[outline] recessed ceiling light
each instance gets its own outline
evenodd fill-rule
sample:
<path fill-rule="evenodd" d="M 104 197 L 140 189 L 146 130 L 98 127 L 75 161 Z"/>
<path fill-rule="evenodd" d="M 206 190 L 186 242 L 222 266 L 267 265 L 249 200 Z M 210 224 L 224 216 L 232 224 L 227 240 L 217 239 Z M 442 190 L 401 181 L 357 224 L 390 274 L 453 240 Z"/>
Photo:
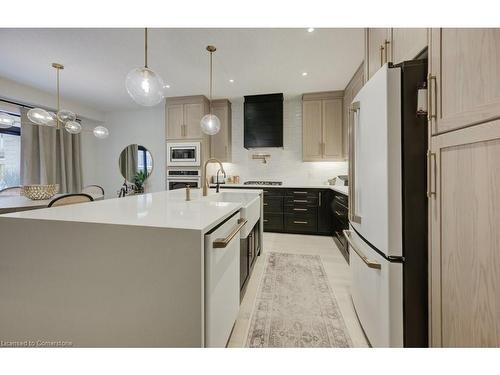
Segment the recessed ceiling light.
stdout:
<path fill-rule="evenodd" d="M 230 83 L 234 83 L 234 79 L 230 79 L 229 81 Z"/>
<path fill-rule="evenodd" d="M 166 88 L 170 88 L 170 85 L 166 84 L 168 85 L 163 86 Z"/>
<path fill-rule="evenodd" d="M 302 76 L 306 76 L 309 74 L 307 72 L 303 72 L 302 75 Z"/>
<path fill-rule="evenodd" d="M 310 33 L 314 31 L 316 29 L 312 28 L 308 28 L 307 31 Z"/>

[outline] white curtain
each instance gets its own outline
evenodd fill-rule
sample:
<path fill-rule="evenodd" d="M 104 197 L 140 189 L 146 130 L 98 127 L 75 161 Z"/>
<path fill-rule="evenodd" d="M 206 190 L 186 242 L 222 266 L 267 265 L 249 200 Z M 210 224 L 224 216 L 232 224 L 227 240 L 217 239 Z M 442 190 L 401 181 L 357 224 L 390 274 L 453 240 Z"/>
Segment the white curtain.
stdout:
<path fill-rule="evenodd" d="M 21 176 L 23 185 L 36 184 L 59 184 L 61 193 L 71 193 L 80 192 L 82 185 L 81 146 L 80 135 L 73 135 L 64 130 L 58 130 L 52 127 L 34 125 L 27 117 L 27 108 L 21 108 Z"/>

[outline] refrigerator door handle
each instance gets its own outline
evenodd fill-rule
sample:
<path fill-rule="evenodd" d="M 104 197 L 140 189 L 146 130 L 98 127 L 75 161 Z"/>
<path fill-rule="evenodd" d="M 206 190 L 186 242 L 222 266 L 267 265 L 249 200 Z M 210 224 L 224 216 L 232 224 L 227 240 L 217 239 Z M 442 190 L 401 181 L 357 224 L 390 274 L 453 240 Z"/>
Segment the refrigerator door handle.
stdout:
<path fill-rule="evenodd" d="M 381 264 L 375 261 L 368 259 L 354 244 L 350 237 L 351 230 L 343 230 L 343 233 L 349 245 L 357 254 L 366 265 L 370 268 L 377 269 L 381 269 Z"/>
<path fill-rule="evenodd" d="M 360 106 L 360 101 L 352 103 L 349 113 L 350 124 L 349 129 L 349 167 L 348 171 L 349 177 L 349 193 L 348 197 L 349 201 L 349 219 L 353 222 L 360 224 L 361 222 L 361 216 L 356 214 L 356 204 L 355 189 L 356 183 L 355 179 L 356 173 L 356 153 L 355 146 L 356 142 L 357 124 L 359 121 L 354 121 L 357 114 L 359 120 Z"/>

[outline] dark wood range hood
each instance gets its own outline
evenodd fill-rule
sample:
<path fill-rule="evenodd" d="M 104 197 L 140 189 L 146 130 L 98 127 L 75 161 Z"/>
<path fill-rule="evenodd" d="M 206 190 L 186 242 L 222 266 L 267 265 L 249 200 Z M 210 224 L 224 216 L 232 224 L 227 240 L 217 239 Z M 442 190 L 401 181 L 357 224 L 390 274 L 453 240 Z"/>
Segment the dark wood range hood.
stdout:
<path fill-rule="evenodd" d="M 244 109 L 244 146 L 246 149 L 263 147 L 283 147 L 283 93 L 272 94 L 245 96 Z"/>

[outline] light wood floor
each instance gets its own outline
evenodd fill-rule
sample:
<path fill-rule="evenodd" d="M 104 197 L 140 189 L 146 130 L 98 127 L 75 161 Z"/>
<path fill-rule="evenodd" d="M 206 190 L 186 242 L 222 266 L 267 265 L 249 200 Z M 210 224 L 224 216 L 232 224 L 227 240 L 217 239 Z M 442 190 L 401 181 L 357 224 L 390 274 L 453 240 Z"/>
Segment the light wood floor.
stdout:
<path fill-rule="evenodd" d="M 240 307 L 240 311 L 228 345 L 230 347 L 244 347 L 249 327 L 251 314 L 253 309 L 258 289 L 265 265 L 265 254 L 269 252 L 277 252 L 303 254 L 319 255 L 322 261 L 333 291 L 337 300 L 353 343 L 354 347 L 365 347 L 369 346 L 356 316 L 349 292 L 350 282 L 350 275 L 348 265 L 331 237 L 272 233 L 264 233 L 264 247 L 263 252 L 256 262 L 251 278 L 248 283 L 247 290 Z"/>

